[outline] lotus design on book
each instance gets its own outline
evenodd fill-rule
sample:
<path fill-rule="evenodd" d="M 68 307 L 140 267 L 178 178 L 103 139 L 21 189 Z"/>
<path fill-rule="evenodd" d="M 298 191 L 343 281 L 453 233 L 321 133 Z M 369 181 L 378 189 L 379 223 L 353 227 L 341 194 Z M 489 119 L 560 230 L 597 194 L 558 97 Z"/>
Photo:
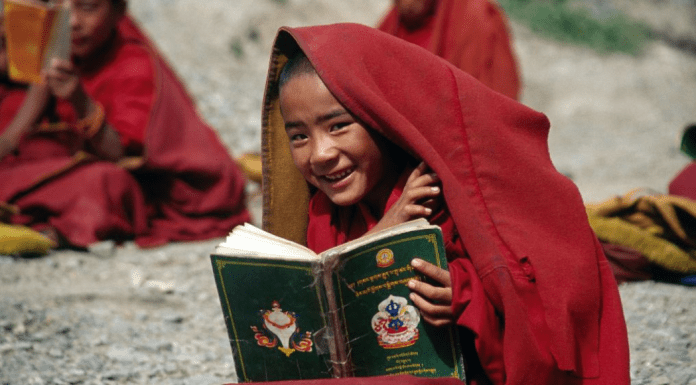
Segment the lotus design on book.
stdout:
<path fill-rule="evenodd" d="M 311 333 L 307 331 L 301 334 L 297 321 L 299 317 L 296 313 L 289 311 L 283 311 L 278 301 L 273 301 L 271 310 L 259 310 L 260 322 L 260 326 L 251 326 L 253 333 L 258 345 L 269 348 L 274 348 L 277 346 L 279 350 L 289 357 L 294 351 L 307 352 L 312 351 L 312 346 Z M 277 345 L 280 340 L 280 346 Z"/>
<path fill-rule="evenodd" d="M 420 322 L 420 315 L 417 309 L 413 306 L 408 304 L 407 298 L 398 296 L 388 295 L 390 296 L 378 304 L 378 312 L 372 317 L 372 328 L 376 332 L 379 345 L 386 349 L 392 349 L 406 347 L 415 344 L 419 336 L 419 331 L 417 327 Z"/>

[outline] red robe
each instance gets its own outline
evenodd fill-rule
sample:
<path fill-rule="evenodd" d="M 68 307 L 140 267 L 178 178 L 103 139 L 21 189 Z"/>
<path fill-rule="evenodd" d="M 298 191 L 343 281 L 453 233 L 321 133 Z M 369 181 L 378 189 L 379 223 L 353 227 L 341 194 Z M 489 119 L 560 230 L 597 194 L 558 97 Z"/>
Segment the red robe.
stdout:
<path fill-rule="evenodd" d="M 271 172 L 280 160 L 289 159 L 273 151 L 287 151 L 287 147 L 275 145 L 284 132 L 278 116 L 277 79 L 284 59 L 300 47 L 332 94 L 365 125 L 376 130 L 430 166 L 440 177 L 449 214 L 467 254 L 453 257 L 450 267 L 457 323 L 471 331 L 478 358 L 489 379 L 495 384 L 629 384 L 629 365 L 627 333 L 616 282 L 589 223 L 577 187 L 553 167 L 547 145 L 549 122 L 545 116 L 489 89 L 448 62 L 417 47 L 374 29 L 354 24 L 281 29 L 275 43 L 264 104 L 264 133 L 265 211 L 288 215 L 295 209 L 278 200 L 289 186 L 276 187 L 273 180 L 293 177 Z M 337 243 L 354 236 L 326 225 L 309 227 L 308 240 L 338 233 Z M 278 234 L 284 234 L 283 222 L 264 213 L 264 225 Z M 318 217 L 310 213 L 310 226 Z M 296 185 L 294 195 L 302 190 Z"/>
<path fill-rule="evenodd" d="M 437 3 L 435 13 L 426 20 L 421 27 L 414 30 L 407 29 L 400 20 L 396 8 L 392 8 L 380 23 L 379 29 L 418 45 L 445 59 L 493 89 L 514 99 L 520 98 L 520 81 L 515 57 L 511 47 L 506 19 L 499 7 L 488 0 L 435 0 Z"/>
<path fill-rule="evenodd" d="M 83 247 L 103 239 L 134 239 L 141 246 L 155 246 L 171 241 L 198 240 L 226 235 L 233 226 L 249 220 L 244 197 L 244 177 L 215 133 L 198 115 L 193 102 L 174 73 L 130 18 L 126 16 L 119 22 L 116 35 L 95 61 L 81 66 L 81 80 L 87 93 L 104 107 L 106 120 L 119 134 L 129 156 L 117 164 L 101 160 L 83 151 L 85 142 L 74 129 L 75 113 L 67 102 L 58 102 L 54 116 L 36 133 L 23 138 L 17 150 L 0 161 L 0 201 L 17 209 L 18 213 L 12 217 L 12 222 L 31 226 L 39 230 L 47 226 L 53 227 L 74 246 Z M 7 96 L 0 107 L 0 129 L 4 128 L 21 104 L 22 97 L 12 99 Z"/>

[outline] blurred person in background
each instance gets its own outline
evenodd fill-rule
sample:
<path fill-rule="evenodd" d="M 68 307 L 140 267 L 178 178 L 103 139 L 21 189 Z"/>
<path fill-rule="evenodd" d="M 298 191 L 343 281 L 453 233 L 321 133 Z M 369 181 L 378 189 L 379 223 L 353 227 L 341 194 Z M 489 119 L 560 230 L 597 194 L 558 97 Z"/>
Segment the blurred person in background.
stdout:
<path fill-rule="evenodd" d="M 506 18 L 498 5 L 488 0 L 393 0 L 393 6 L 377 27 L 383 31 L 422 47 L 450 62 L 494 90 L 519 101 L 521 93 L 520 78 L 514 53 L 511 45 Z"/>
<path fill-rule="evenodd" d="M 14 87 L 14 95 L 0 99 L 0 203 L 9 213 L 10 223 L 31 227 L 47 235 L 63 246 L 82 248 L 100 240 L 111 239 L 119 241 L 134 239 L 139 246 L 156 246 L 171 241 L 199 240 L 226 235 L 232 227 L 250 219 L 245 204 L 245 178 L 216 134 L 198 115 L 192 100 L 177 77 L 149 40 L 126 12 L 126 0 L 70 0 L 71 16 L 71 60 L 53 59 L 43 74 L 43 84 L 34 84 L 29 87 Z"/>

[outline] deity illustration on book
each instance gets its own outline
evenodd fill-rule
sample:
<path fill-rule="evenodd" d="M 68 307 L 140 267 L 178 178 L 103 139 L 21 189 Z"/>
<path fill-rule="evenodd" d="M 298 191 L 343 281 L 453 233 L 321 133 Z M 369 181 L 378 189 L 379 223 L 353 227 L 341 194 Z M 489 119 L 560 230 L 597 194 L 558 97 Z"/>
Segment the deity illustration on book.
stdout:
<path fill-rule="evenodd" d="M 254 337 L 258 345 L 267 348 L 274 348 L 277 346 L 279 350 L 289 357 L 294 351 L 303 352 L 311 352 L 313 343 L 311 339 L 311 332 L 307 331 L 302 334 L 297 321 L 299 317 L 296 313 L 289 311 L 283 311 L 278 301 L 272 301 L 272 310 L 265 310 L 263 309 L 259 311 L 260 321 L 260 327 L 256 326 L 251 326 L 252 331 L 255 333 Z M 280 340 L 280 346 L 277 345 Z"/>
<path fill-rule="evenodd" d="M 385 349 L 393 349 L 411 346 L 418 340 L 419 334 L 417 327 L 420 321 L 420 315 L 417 309 L 413 306 L 408 304 L 407 298 L 390 295 L 386 299 L 379 303 L 378 308 L 379 311 L 372 317 L 372 328 L 376 332 L 379 345 Z"/>

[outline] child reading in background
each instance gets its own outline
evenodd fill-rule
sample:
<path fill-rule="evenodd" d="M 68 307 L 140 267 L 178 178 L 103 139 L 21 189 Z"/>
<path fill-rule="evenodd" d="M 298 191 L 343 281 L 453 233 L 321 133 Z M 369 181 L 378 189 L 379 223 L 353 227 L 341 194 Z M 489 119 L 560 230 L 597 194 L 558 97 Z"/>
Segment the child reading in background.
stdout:
<path fill-rule="evenodd" d="M 269 232 L 307 245 L 318 252 L 385 227 L 420 217 L 442 227 L 449 264 L 449 272 L 415 259 L 413 267 L 440 285 L 411 281 L 411 300 L 420 310 L 424 319 L 435 326 L 455 324 L 463 328 L 462 342 L 469 384 L 629 384 L 629 368 L 627 334 L 616 283 L 588 222 L 577 187 L 553 167 L 547 148 L 548 121 L 545 116 L 493 91 L 444 60 L 378 30 L 352 23 L 302 28 L 282 28 L 276 38 L 268 76 L 263 115 L 264 195 L 264 226 Z M 404 377 L 312 381 L 307 383 L 449 383 L 453 379 L 420 379 Z"/>
<path fill-rule="evenodd" d="M 140 246 L 155 246 L 171 241 L 195 240 L 223 236 L 234 226 L 249 220 L 244 197 L 244 177 L 215 133 L 197 114 L 193 103 L 174 73 L 127 14 L 125 0 L 67 0 L 71 8 L 71 61 L 54 59 L 44 73 L 45 84 L 33 85 L 20 98 L 5 98 L 0 106 L 0 181 L 0 203 L 12 210 L 11 222 L 32 227 L 61 241 L 66 246 L 85 247 L 94 242 L 106 239 L 134 239 Z"/>

